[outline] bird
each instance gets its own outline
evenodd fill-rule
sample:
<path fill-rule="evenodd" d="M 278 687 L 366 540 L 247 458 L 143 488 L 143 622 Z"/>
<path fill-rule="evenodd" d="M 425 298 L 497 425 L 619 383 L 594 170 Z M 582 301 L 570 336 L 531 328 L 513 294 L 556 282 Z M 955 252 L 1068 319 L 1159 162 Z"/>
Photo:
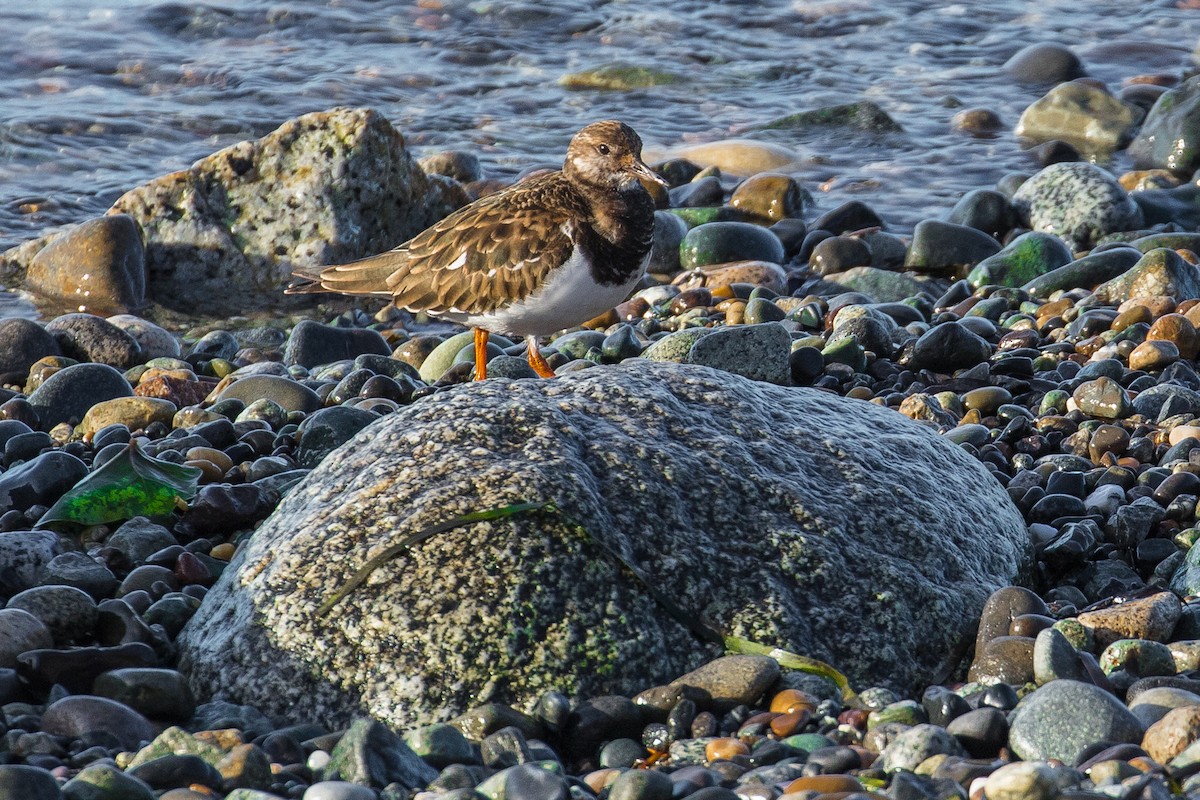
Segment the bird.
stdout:
<path fill-rule="evenodd" d="M 475 380 L 487 379 L 487 345 L 490 333 L 526 339 L 528 363 L 540 378 L 555 376 L 538 346 L 539 338 L 590 320 L 625 300 L 646 271 L 653 240 L 655 202 L 647 184 L 667 185 L 641 158 L 642 140 L 630 126 L 613 119 L 588 124 L 571 138 L 562 169 L 534 176 L 466 205 L 388 252 L 344 264 L 294 271 L 297 280 L 284 291 L 290 294 L 320 292 L 389 297 L 395 306 L 459 323 L 474 329 Z"/>

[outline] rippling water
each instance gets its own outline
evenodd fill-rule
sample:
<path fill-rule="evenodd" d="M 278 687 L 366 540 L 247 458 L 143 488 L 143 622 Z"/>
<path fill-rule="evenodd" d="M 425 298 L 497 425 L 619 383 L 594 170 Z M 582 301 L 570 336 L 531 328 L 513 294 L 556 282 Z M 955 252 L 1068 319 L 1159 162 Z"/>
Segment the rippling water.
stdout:
<path fill-rule="evenodd" d="M 477 151 L 492 175 L 510 175 L 532 162 L 559 160 L 571 133 L 587 121 L 616 116 L 633 124 L 648 142 L 663 146 L 724 138 L 782 114 L 858 99 L 874 100 L 906 129 L 888 136 L 771 134 L 809 157 L 801 176 L 826 209 L 855 196 L 874 206 L 895 230 L 905 231 L 922 218 L 943 214 L 965 190 L 990 185 L 1006 172 L 1036 167 L 1009 134 L 979 140 L 950 131 L 950 119 L 960 107 L 985 106 L 998 112 L 1011 130 L 1021 111 L 1045 89 L 1010 83 L 999 66 L 1020 47 L 1040 40 L 1064 43 L 1079 53 L 1090 73 L 1115 89 L 1132 76 L 1149 73 L 1190 74 L 1200 26 L 1200 13 L 1175 0 L 1057 0 L 944 3 L 865 0 L 827 0 L 823 2 L 575 1 L 350 0 L 195 3 L 141 0 L 4 0 L 0 13 L 0 249 L 104 211 L 123 191 L 239 140 L 263 135 L 290 117 L 339 105 L 370 105 L 386 114 L 420 152 L 455 147 Z M 566 90 L 558 82 L 562 74 L 619 61 L 676 73 L 682 80 L 672 85 L 626 92 Z"/>

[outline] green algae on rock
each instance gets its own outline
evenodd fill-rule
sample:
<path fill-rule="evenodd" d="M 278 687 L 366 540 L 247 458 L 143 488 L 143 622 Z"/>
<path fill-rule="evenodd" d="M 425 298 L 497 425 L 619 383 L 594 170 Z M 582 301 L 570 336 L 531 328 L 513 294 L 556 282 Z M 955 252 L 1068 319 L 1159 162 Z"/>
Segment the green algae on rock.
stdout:
<path fill-rule="evenodd" d="M 1040 276 L 1072 262 L 1072 254 L 1059 237 L 1037 231 L 1032 231 L 1016 238 L 997 253 L 979 262 L 967 276 L 968 283 L 974 288 L 986 285 L 996 285 L 1010 287 L 1020 287 Z"/>
<path fill-rule="evenodd" d="M 84 526 L 134 518 L 138 516 L 156 516 L 172 513 L 180 503 L 195 495 L 201 471 L 197 468 L 163 461 L 144 455 L 134 441 L 102 466 L 92 472 L 61 497 L 37 522 L 38 528 L 66 522 Z"/>

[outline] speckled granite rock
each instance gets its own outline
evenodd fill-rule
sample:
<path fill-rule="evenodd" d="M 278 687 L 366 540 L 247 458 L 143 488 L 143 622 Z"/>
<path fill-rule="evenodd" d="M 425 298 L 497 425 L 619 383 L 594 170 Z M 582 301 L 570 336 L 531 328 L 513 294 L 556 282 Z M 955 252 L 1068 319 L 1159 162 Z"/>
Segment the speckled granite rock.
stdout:
<path fill-rule="evenodd" d="M 1141 210 L 1111 174 L 1103 169 L 1087 162 L 1065 162 L 1049 165 L 1020 186 L 1012 198 L 1013 205 L 1024 224 L 1034 230 L 1058 235 L 1074 250 L 1088 249 L 1099 237 L 1109 233 L 1137 229 L 1143 222 Z"/>
<path fill-rule="evenodd" d="M 344 724 L 363 710 L 392 725 L 409 726 L 446 718 L 465 706 L 492 701 L 531 702 L 549 688 L 573 694 L 628 693 L 694 668 L 715 653 L 654 600 L 647 585 L 721 630 L 837 663 L 859 685 L 922 686 L 957 657 L 989 592 L 1018 578 L 1029 557 L 1026 527 L 1002 489 L 967 454 L 889 410 L 812 391 L 779 388 L 699 366 L 639 362 L 542 381 L 492 381 L 452 388 L 374 423 L 328 457 L 256 532 L 221 577 L 179 640 L 182 667 L 198 694 L 249 703 L 270 714 Z M 542 511 L 446 530 L 384 564 L 325 617 L 316 612 L 366 560 L 404 535 L 459 515 L 519 502 L 550 500 L 564 512 Z M 637 568 L 646 582 L 635 578 L 610 552 Z"/>
<path fill-rule="evenodd" d="M 125 193 L 110 211 L 128 215 L 141 227 L 145 244 L 145 288 L 148 299 L 174 309 L 240 312 L 255 305 L 275 303 L 293 268 L 345 261 L 383 251 L 407 239 L 467 200 L 458 184 L 425 176 L 405 148 L 403 138 L 382 116 L 370 109 L 339 108 L 294 118 L 260 140 L 237 143 L 197 162 L 190 168 L 166 175 Z M 19 274 L 52 237 L 5 252 L 0 271 Z"/>

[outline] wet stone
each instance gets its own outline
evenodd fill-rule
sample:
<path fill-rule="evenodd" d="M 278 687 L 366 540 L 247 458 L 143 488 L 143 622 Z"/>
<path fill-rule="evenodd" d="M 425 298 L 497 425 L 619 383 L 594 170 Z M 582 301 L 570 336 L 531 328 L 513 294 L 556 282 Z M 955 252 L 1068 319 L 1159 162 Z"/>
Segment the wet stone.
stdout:
<path fill-rule="evenodd" d="M 28 400 L 40 421 L 42 429 L 47 430 L 62 422 L 77 424 L 94 404 L 102 400 L 132 396 L 133 392 L 129 382 L 114 368 L 106 364 L 84 363 L 66 367 L 54 373 L 29 395 Z"/>
<path fill-rule="evenodd" d="M 1025 83 L 1058 83 L 1075 79 L 1085 74 L 1082 62 L 1070 49 L 1063 45 L 1052 42 L 1041 42 L 1026 46 L 1008 59 L 1003 68 L 1006 73 L 1016 80 Z"/>
<path fill-rule="evenodd" d="M 0 319 L 0 378 L 11 375 L 18 383 L 23 381 L 31 366 L 43 357 L 62 355 L 61 350 L 53 334 L 49 333 L 43 326 L 33 321 L 22 318 Z"/>
<path fill-rule="evenodd" d="M 1013 716 L 1010 743 L 1022 757 L 1031 760 L 1059 759 L 1073 764 L 1082 748 L 1092 741 L 1137 742 L 1141 736 L 1141 724 L 1110 694 L 1089 684 L 1065 680 L 1050 682 L 1023 700 Z"/>
<path fill-rule="evenodd" d="M 385 726 L 373 720 L 359 719 L 353 723 L 334 749 L 329 764 L 323 772 L 323 779 L 341 779 L 382 788 L 394 781 L 411 788 L 424 787 L 437 776 L 436 771 L 422 760 L 395 734 Z"/>
<path fill-rule="evenodd" d="M 54 336 L 63 354 L 78 361 L 102 363 L 121 369 L 125 369 L 138 363 L 142 355 L 141 348 L 131 335 L 101 317 L 84 313 L 73 313 L 60 316 L 46 324 L 46 330 Z"/>
<path fill-rule="evenodd" d="M 1095 287 L 1092 295 L 1100 301 L 1118 303 L 1132 298 L 1165 295 L 1181 300 L 1200 298 L 1200 276 L 1195 267 L 1187 263 L 1176 252 L 1163 248 L 1157 248 L 1149 251 L 1129 270 Z"/>
<path fill-rule="evenodd" d="M 1072 262 L 1072 253 L 1058 236 L 1038 231 L 1031 231 L 1014 239 L 996 253 L 985 258 L 976 265 L 966 277 L 970 286 L 997 285 L 1011 287 L 1024 286 L 1051 272 Z"/>
<path fill-rule="evenodd" d="M 223 390 L 218 399 L 222 401 L 229 399 L 237 399 L 249 405 L 258 399 L 267 399 L 277 404 L 287 412 L 296 411 L 311 413 L 321 408 L 321 400 L 313 390 L 294 380 L 272 375 L 253 375 L 235 380 Z"/>
<path fill-rule="evenodd" d="M 912 352 L 912 367 L 919 369 L 928 369 L 940 372 L 951 372 L 955 370 L 973 366 L 987 360 L 991 354 L 991 347 L 988 342 L 971 331 L 960 322 L 949 322 L 933 327 L 916 340 Z"/>
<path fill-rule="evenodd" d="M 62 787 L 63 796 L 70 800 L 153 800 L 155 795 L 151 787 L 145 782 L 122 771 L 114 765 L 101 762 L 88 765 Z"/>
<path fill-rule="evenodd" d="M 1059 140 L 1066 141 L 1085 153 L 1107 153 L 1121 148 L 1129 142 L 1142 115 L 1141 109 L 1123 101 L 1109 93 L 1106 89 L 1085 82 L 1068 82 L 1057 85 L 1024 110 L 1013 133 L 1018 137 L 1036 142 Z"/>
<path fill-rule="evenodd" d="M 377 414 L 359 409 L 345 406 L 337 406 L 329 408 L 320 409 L 304 420 L 301 424 L 298 433 L 297 463 L 302 467 L 313 467 L 332 451 L 343 444 L 368 425 L 379 418 Z"/>
<path fill-rule="evenodd" d="M 341 328 L 325 325 L 309 320 L 303 320 L 293 328 L 284 351 L 284 363 L 288 365 L 297 364 L 311 368 L 345 359 L 352 359 L 363 354 L 377 354 L 387 356 L 391 354 L 391 349 L 378 331 L 365 328 Z"/>
<path fill-rule="evenodd" d="M 91 635 L 100 615 L 95 602 L 85 591 L 69 586 L 39 586 L 22 591 L 9 599 L 6 608 L 25 610 L 34 616 L 50 630 L 55 646 L 63 646 L 83 641 Z"/>
<path fill-rule="evenodd" d="M 720 369 L 753 379 L 783 385 L 790 384 L 791 371 L 789 364 L 791 338 L 786 329 L 776 321 L 760 324 L 715 328 L 707 335 L 696 340 L 687 353 L 686 362 Z"/>
<path fill-rule="evenodd" d="M 784 261 L 784 252 L 782 244 L 772 232 L 760 226 L 742 222 L 714 222 L 696 226 L 687 233 L 680 246 L 682 268 L 687 269 L 736 261 L 759 260 L 778 264 Z"/>
<path fill-rule="evenodd" d="M 43 731 L 61 736 L 78 737 L 91 731 L 103 731 L 115 737 L 125 749 L 132 749 L 153 738 L 153 727 L 143 716 L 121 704 L 105 698 L 86 695 L 73 695 L 62 699 L 48 706 L 42 717 Z"/>
<path fill-rule="evenodd" d="M 1128 393 L 1120 384 L 1108 377 L 1102 377 L 1081 384 L 1073 393 L 1071 397 L 1081 412 L 1090 416 L 1108 419 L 1115 419 L 1127 417 L 1132 409 Z"/>
<path fill-rule="evenodd" d="M 1200 91 L 1200 81 L 1193 77 L 1168 90 L 1158 100 L 1148 114 L 1136 138 L 1130 145 L 1129 152 L 1135 166 L 1142 169 L 1165 168 L 1185 174 L 1194 171 L 1200 164 L 1200 136 L 1196 125 L 1200 117 L 1197 102 Z"/>
<path fill-rule="evenodd" d="M 1088 249 L 1100 236 L 1117 231 L 1134 230 L 1142 225 L 1142 215 L 1140 209 L 1111 174 L 1101 168 L 1086 162 L 1051 164 L 1024 183 L 1013 197 L 1014 208 L 1031 229 L 1059 235 L 1073 250 Z"/>
<path fill-rule="evenodd" d="M 990 235 L 973 227 L 935 220 L 923 220 L 916 225 L 904 264 L 905 268 L 918 271 L 934 271 L 960 266 L 977 264 L 1000 251 L 1000 243 Z"/>
<path fill-rule="evenodd" d="M 151 719 L 169 722 L 187 722 L 195 711 L 195 701 L 183 676 L 175 670 L 152 668 L 125 668 L 105 672 L 99 675 L 94 682 L 94 690 L 97 695 L 109 698 L 130 707 Z"/>

